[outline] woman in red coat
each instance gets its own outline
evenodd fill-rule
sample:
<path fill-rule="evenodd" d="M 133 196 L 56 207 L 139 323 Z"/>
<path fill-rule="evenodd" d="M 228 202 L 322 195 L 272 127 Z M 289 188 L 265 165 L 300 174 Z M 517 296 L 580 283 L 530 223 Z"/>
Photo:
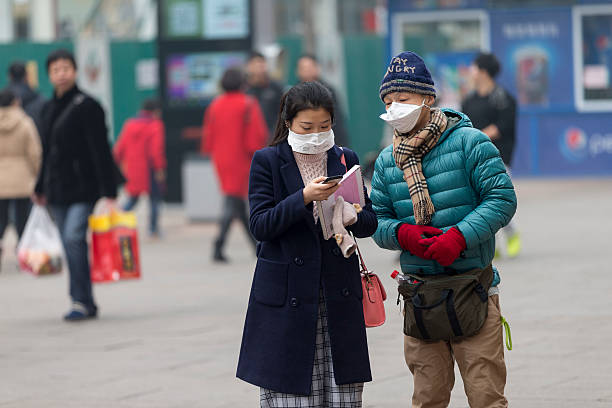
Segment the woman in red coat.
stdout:
<path fill-rule="evenodd" d="M 203 128 L 202 153 L 209 154 L 213 160 L 222 191 L 225 197 L 224 207 L 220 220 L 220 231 L 214 245 L 213 260 L 220 262 L 228 261 L 223 254 L 223 248 L 231 222 L 236 218 L 240 219 L 251 241 L 256 244 L 249 231 L 246 200 L 248 192 L 248 185 L 250 165 L 254 152 L 264 147 L 268 132 L 259 104 L 255 99 L 242 92 L 245 82 L 244 75 L 239 68 L 230 68 L 224 74 L 221 81 L 221 86 L 224 93 L 214 99 L 205 114 Z"/>
<path fill-rule="evenodd" d="M 158 100 L 150 99 L 144 102 L 142 110 L 136 118 L 129 119 L 124 125 L 113 151 L 116 160 L 120 165 L 127 180 L 125 188 L 128 195 L 128 201 L 124 207 L 124 211 L 130 211 L 137 203 L 141 194 L 148 194 L 150 202 L 150 222 L 149 231 L 152 236 L 159 236 L 158 222 L 159 210 L 165 176 L 166 163 L 164 126 L 161 120 L 161 108 Z"/>

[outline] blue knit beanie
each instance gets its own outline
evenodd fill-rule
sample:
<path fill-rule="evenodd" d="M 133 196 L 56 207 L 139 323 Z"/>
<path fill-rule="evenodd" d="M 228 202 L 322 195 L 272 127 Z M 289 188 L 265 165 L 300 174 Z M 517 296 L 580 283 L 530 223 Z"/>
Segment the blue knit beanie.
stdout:
<path fill-rule="evenodd" d="M 394 92 L 408 92 L 426 95 L 436 96 L 433 79 L 422 58 L 413 52 L 406 51 L 399 54 L 392 59 L 380 87 L 380 98 L 384 100 L 385 95 Z"/>

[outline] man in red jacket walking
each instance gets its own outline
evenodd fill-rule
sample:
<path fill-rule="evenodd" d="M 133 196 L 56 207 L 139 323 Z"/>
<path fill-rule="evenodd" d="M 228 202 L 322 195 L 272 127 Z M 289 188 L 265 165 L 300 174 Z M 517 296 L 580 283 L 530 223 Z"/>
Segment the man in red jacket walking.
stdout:
<path fill-rule="evenodd" d="M 224 209 L 220 219 L 220 231 L 214 245 L 213 261 L 226 262 L 227 260 L 223 254 L 223 248 L 229 228 L 233 219 L 238 218 L 242 223 L 250 240 L 255 243 L 249 231 L 246 197 L 248 193 L 249 173 L 252 156 L 255 152 L 264 146 L 268 132 L 263 115 L 257 100 L 243 92 L 245 85 L 245 76 L 239 68 L 230 68 L 224 74 L 221 81 L 221 86 L 224 92 L 213 101 L 206 111 L 204 119 L 203 130 L 202 153 L 210 155 L 214 163 L 221 189 L 225 197 Z"/>
<path fill-rule="evenodd" d="M 165 181 L 166 158 L 165 153 L 165 137 L 164 126 L 161 120 L 161 105 L 156 99 L 148 99 L 143 104 L 142 109 L 138 116 L 127 120 L 122 130 L 118 141 L 113 150 L 115 158 L 120 165 L 127 179 L 125 188 L 128 195 L 128 200 L 124 207 L 124 211 L 130 211 L 138 202 L 141 194 L 148 194 L 150 203 L 150 217 L 149 232 L 152 237 L 159 237 L 158 217 Z"/>

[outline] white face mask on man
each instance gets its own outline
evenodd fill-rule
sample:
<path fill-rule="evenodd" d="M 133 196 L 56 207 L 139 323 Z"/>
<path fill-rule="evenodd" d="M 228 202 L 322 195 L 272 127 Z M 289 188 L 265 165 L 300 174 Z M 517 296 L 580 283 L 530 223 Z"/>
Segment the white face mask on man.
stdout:
<path fill-rule="evenodd" d="M 422 104 L 418 105 L 393 102 L 386 113 L 381 114 L 380 118 L 386 122 L 401 134 L 410 132 L 415 126 L 418 121 L 422 110 L 425 105 L 425 99 Z"/>
<path fill-rule="evenodd" d="M 324 132 L 305 134 L 298 134 L 289 129 L 288 137 L 287 140 L 293 151 L 305 154 L 316 154 L 325 152 L 335 145 L 335 141 L 334 134 L 332 128 Z"/>

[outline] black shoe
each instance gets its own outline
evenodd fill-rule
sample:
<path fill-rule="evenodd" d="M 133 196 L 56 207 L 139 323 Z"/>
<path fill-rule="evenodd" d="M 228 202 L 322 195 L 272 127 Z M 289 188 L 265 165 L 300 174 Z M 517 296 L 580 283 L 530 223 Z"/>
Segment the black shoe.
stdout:
<path fill-rule="evenodd" d="M 84 306 L 80 303 L 76 302 L 73 302 L 72 308 L 64 317 L 65 321 L 73 322 L 86 320 L 93 319 L 97 317 L 97 308 L 93 310 L 89 310 Z"/>
<path fill-rule="evenodd" d="M 213 260 L 214 262 L 223 263 L 227 263 L 229 262 L 227 258 L 222 254 L 220 250 L 215 250 L 213 256 Z"/>

